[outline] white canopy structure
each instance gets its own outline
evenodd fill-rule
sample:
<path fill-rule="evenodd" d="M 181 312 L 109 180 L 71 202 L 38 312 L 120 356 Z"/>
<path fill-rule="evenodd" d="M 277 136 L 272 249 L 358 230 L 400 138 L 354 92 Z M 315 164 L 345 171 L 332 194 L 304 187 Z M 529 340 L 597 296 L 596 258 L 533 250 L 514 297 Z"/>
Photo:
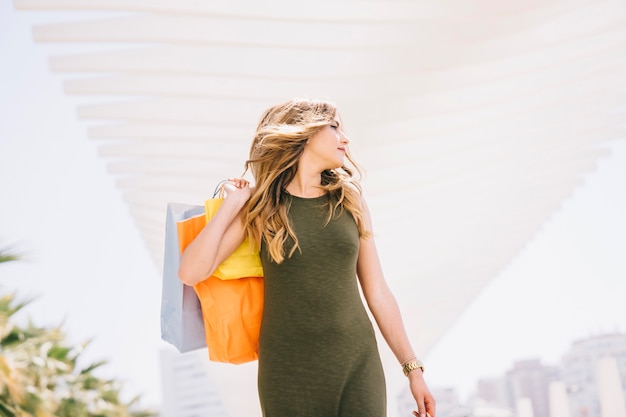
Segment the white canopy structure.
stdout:
<path fill-rule="evenodd" d="M 338 104 L 351 140 L 352 153 L 365 168 L 364 191 L 373 215 L 378 245 L 386 275 L 402 309 L 410 336 L 419 352 L 428 352 L 475 296 L 533 236 L 606 152 L 601 144 L 623 135 L 625 116 L 621 109 L 626 78 L 626 3 L 622 0 L 546 0 L 542 1 L 460 0 L 423 1 L 343 0 L 302 3 L 283 0 L 222 2 L 186 0 L 13 0 L 18 10 L 102 11 L 103 18 L 37 25 L 33 30 L 37 43 L 72 43 L 82 47 L 83 52 L 50 57 L 50 70 L 67 74 L 65 89 L 68 95 L 86 98 L 78 108 L 79 117 L 90 122 L 89 136 L 100 143 L 100 149 L 158 266 L 162 261 L 166 203 L 171 201 L 201 204 L 221 178 L 241 175 L 254 128 L 264 108 L 293 97 L 329 98 Z M 241 405 L 234 402 L 228 405 L 235 416 Z"/>

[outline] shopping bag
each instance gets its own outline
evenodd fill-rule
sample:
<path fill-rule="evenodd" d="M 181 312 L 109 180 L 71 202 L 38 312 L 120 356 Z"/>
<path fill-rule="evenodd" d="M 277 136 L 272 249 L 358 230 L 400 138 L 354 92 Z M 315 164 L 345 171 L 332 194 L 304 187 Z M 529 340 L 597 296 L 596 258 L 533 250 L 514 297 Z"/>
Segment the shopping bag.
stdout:
<path fill-rule="evenodd" d="M 258 341 L 263 310 L 264 285 L 262 268 L 258 251 L 251 246 L 247 239 L 227 260 L 226 274 L 220 274 L 224 280 L 214 275 L 192 287 L 182 284 L 177 275 L 181 253 L 192 242 L 214 215 L 223 198 L 214 193 L 214 198 L 207 200 L 203 206 L 194 206 L 171 203 L 168 206 L 168 215 L 166 227 L 166 261 L 164 267 L 164 293 L 162 305 L 162 338 L 177 347 L 181 352 L 207 346 L 210 361 L 238 364 L 258 359 Z M 201 326 L 202 342 L 197 340 Z M 166 295 L 166 283 L 172 292 Z M 249 273 L 256 274 L 252 276 L 242 276 Z M 198 327 L 198 320 L 203 324 Z M 188 296 L 191 290 L 193 297 Z"/>
<path fill-rule="evenodd" d="M 204 321 L 209 357 L 211 361 L 239 364 L 258 359 L 258 341 L 263 311 L 264 286 L 263 271 L 258 250 L 254 248 L 246 238 L 230 257 L 219 266 L 211 277 L 195 285 L 194 288 L 200 300 Z M 223 200 L 223 180 L 211 198 L 205 201 L 205 222 L 210 222 Z"/>
<path fill-rule="evenodd" d="M 201 302 L 209 357 L 210 361 L 238 364 L 258 360 L 258 342 L 263 310 L 264 282 L 262 277 L 247 277 L 236 279 L 223 280 L 213 276 L 193 286 Z"/>
<path fill-rule="evenodd" d="M 242 244 L 237 248 L 231 256 L 218 266 L 213 275 L 223 280 L 236 279 L 247 277 L 263 277 L 263 270 L 258 249 L 251 244 L 247 237 Z M 206 221 L 209 222 L 221 205 L 223 201 L 223 196 L 217 197 L 214 193 L 214 197 L 205 201 Z"/>
<path fill-rule="evenodd" d="M 206 223 L 204 206 L 173 203 L 169 203 L 167 209 L 165 231 L 165 247 L 162 286 L 161 315 L 161 339 L 175 346 L 181 353 L 206 347 L 206 339 L 201 304 L 195 291 L 192 287 L 183 284 L 178 277 L 181 249 L 181 241 L 197 234 Z M 187 236 L 180 236 L 179 233 L 185 233 Z"/>

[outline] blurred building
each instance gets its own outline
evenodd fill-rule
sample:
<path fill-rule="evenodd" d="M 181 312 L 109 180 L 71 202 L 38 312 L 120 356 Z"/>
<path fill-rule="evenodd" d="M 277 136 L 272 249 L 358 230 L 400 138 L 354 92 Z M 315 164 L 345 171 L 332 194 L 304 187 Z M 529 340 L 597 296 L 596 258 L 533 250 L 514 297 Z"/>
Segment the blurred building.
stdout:
<path fill-rule="evenodd" d="M 539 359 L 532 359 L 515 362 L 512 368 L 501 377 L 478 380 L 476 397 L 488 403 L 506 410 L 517 410 L 520 400 L 531 405 L 533 417 L 550 417 L 550 398 L 549 389 L 551 382 L 559 380 L 559 371 L 557 367 L 543 365 Z"/>
<path fill-rule="evenodd" d="M 513 403 L 507 381 L 504 376 L 500 376 L 500 377 L 480 379 L 477 383 L 476 392 L 476 397 L 492 404 L 498 405 L 502 407 L 510 407 Z"/>
<path fill-rule="evenodd" d="M 505 409 L 515 410 L 518 417 L 529 415 L 536 417 L 626 417 L 626 334 L 615 333 L 591 337 L 574 342 L 567 353 L 563 356 L 560 367 L 543 365 L 538 359 L 519 361 L 515 362 L 512 368 L 500 377 L 480 379 L 477 383 L 476 398 L 487 403 Z"/>
<path fill-rule="evenodd" d="M 605 381 L 599 381 L 599 365 L 601 360 L 605 358 L 613 358 L 614 371 L 618 373 L 620 381 L 613 381 L 613 387 L 617 384 L 621 385 L 621 402 L 626 394 L 625 388 L 626 384 L 626 334 L 606 334 L 575 341 L 562 359 L 562 378 L 568 388 L 572 417 L 617 417 L 615 416 L 604 416 L 601 409 L 599 388 Z M 620 398 L 611 398 L 607 401 L 620 401 Z M 612 397 L 620 397 L 617 393 Z"/>
<path fill-rule="evenodd" d="M 437 400 L 437 417 L 498 417 L 503 416 L 530 417 L 626 417 L 626 334 L 615 333 L 597 336 L 575 341 L 562 359 L 560 367 L 543 365 L 539 359 L 516 361 L 510 370 L 498 377 L 481 379 L 477 382 L 475 398 L 467 403 L 461 402 L 455 388 L 437 388 L 431 389 Z M 399 397 L 399 415 L 409 415 L 414 408 L 414 403 L 410 393 L 406 388 Z"/>
<path fill-rule="evenodd" d="M 523 417 L 515 414 L 512 410 L 507 407 L 503 407 L 477 398 L 471 402 L 469 406 L 465 406 L 471 411 L 471 414 L 467 414 L 468 416 L 475 417 Z"/>
<path fill-rule="evenodd" d="M 567 387 L 563 381 L 555 381 L 550 384 L 549 390 L 550 404 L 550 417 L 572 417 L 570 403 L 567 391 Z"/>
<path fill-rule="evenodd" d="M 550 417 L 549 389 L 550 383 L 559 379 L 559 371 L 557 367 L 543 365 L 539 359 L 523 360 L 515 362 L 513 368 L 506 373 L 506 379 L 510 392 L 512 402 L 511 407 L 519 400 L 523 398 L 529 399 L 531 403 L 534 417 Z"/>
<path fill-rule="evenodd" d="M 163 392 L 161 417 L 229 417 L 223 404 L 216 387 L 205 366 L 206 358 L 206 350 L 199 350 L 181 354 L 177 352 L 163 350 L 160 354 Z"/>

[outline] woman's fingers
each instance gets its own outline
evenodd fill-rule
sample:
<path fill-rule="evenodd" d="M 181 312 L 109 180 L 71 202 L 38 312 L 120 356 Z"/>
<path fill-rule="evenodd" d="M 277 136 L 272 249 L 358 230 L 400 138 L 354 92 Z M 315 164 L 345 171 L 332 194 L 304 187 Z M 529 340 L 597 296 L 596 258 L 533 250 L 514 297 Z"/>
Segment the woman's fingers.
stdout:
<path fill-rule="evenodd" d="M 417 403 L 417 407 L 418 409 L 416 413 L 418 414 L 415 414 L 419 417 L 426 417 L 426 409 L 423 400 L 419 399 Z"/>
<path fill-rule="evenodd" d="M 236 188 L 241 188 L 247 186 L 249 183 L 250 182 L 245 179 L 241 178 L 229 178 L 228 181 L 234 185 L 235 185 Z"/>
<path fill-rule="evenodd" d="M 426 414 L 427 417 L 435 417 L 435 412 L 436 404 L 434 398 L 430 394 L 425 398 L 424 403 Z"/>
<path fill-rule="evenodd" d="M 228 178 L 227 182 L 224 185 L 224 190 L 228 196 L 229 191 L 230 192 L 235 192 L 233 191 L 244 189 L 249 186 L 249 181 L 246 180 L 241 178 Z"/>

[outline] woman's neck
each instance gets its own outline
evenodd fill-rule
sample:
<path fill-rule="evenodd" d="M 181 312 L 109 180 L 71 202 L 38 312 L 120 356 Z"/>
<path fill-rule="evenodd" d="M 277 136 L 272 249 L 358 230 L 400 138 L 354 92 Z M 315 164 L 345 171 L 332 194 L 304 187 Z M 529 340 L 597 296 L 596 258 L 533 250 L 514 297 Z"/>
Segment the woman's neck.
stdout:
<path fill-rule="evenodd" d="M 290 194 L 299 197 L 307 198 L 318 197 L 322 195 L 326 192 L 321 185 L 321 174 L 317 173 L 317 174 L 308 175 L 296 174 L 296 176 L 284 189 Z"/>

